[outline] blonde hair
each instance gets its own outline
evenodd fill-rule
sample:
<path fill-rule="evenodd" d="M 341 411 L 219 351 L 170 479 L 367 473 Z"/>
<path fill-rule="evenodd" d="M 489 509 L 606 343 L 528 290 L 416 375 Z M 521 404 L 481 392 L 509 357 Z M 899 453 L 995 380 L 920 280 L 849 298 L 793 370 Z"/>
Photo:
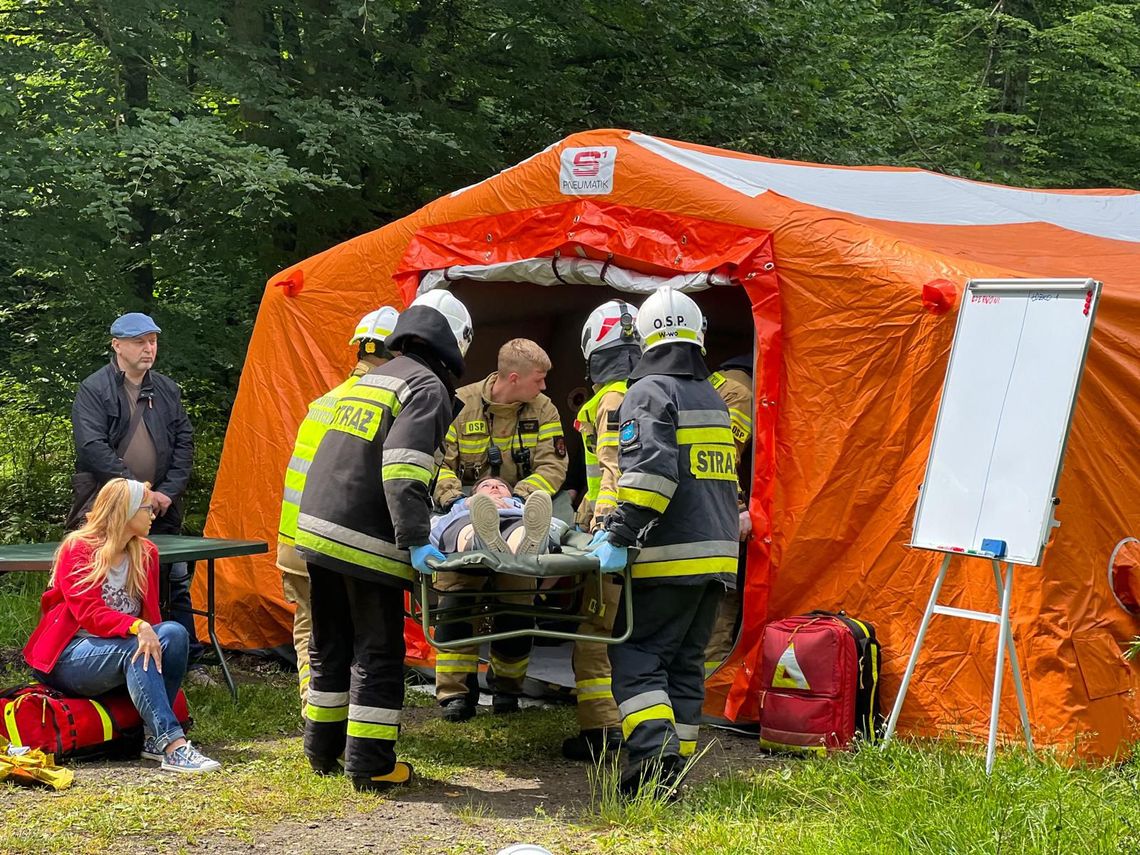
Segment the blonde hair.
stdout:
<path fill-rule="evenodd" d="M 522 374 L 537 370 L 546 372 L 550 371 L 552 364 L 548 355 L 536 342 L 523 338 L 515 338 L 505 343 L 500 349 L 498 355 L 497 369 L 499 374 L 504 377 L 513 372 Z"/>
<path fill-rule="evenodd" d="M 77 543 L 85 544 L 90 552 L 90 563 L 84 568 L 89 572 L 79 581 L 84 589 L 102 585 L 111 568 L 119 546 L 127 536 L 127 525 L 130 520 L 130 491 L 127 479 L 117 478 L 109 481 L 101 488 L 82 526 L 65 537 L 55 555 L 50 582 L 55 583 L 60 567 L 60 557 L 64 550 Z M 146 589 L 146 570 L 141 539 L 132 535 L 124 548 L 129 563 L 125 589 L 133 597 L 142 598 Z M 145 505 L 150 495 L 149 483 L 142 499 Z"/>

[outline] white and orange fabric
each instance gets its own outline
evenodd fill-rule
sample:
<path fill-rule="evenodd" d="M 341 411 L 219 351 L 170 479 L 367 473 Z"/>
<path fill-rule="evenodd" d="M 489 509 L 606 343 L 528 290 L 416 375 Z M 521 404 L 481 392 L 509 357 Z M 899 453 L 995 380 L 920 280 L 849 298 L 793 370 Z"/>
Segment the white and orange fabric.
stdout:
<path fill-rule="evenodd" d="M 493 279 L 549 269 L 561 288 L 560 262 L 622 270 L 629 291 L 670 276 L 688 287 L 720 282 L 743 288 L 751 305 L 760 357 L 756 381 L 751 540 L 742 634 L 734 655 L 709 681 L 706 712 L 737 721 L 755 721 L 760 688 L 752 683 L 763 622 L 815 609 L 844 610 L 875 625 L 884 650 L 884 704 L 892 703 L 937 568 L 938 556 L 906 549 L 963 285 L 969 277 L 1096 277 L 1105 285 L 1060 485 L 1060 527 L 1041 567 L 1019 570 L 1013 597 L 1014 632 L 1025 674 L 1028 708 L 1037 743 L 1100 758 L 1125 751 L 1137 735 L 1136 671 L 1120 655 L 1140 623 L 1117 604 L 1103 570 L 1117 541 L 1140 530 L 1140 394 L 1140 194 L 1121 190 L 1047 191 L 993 186 L 910 169 L 833 167 L 778 161 L 612 129 L 575 134 L 494 177 L 436 200 L 409 216 L 301 262 L 269 280 L 254 328 L 212 498 L 207 534 L 275 539 L 281 479 L 306 402 L 343 378 L 349 368 L 342 333 L 376 304 L 407 305 L 419 288 L 453 277 L 457 268 Z M 934 620 L 900 726 L 901 733 L 985 736 L 997 635 L 991 626 Z M 230 647 L 261 648 L 287 643 L 291 621 L 271 557 L 231 559 L 219 565 L 218 605 L 221 640 Z M 994 610 L 991 568 L 982 563 L 948 582 L 942 601 L 961 607 Z M 1002 711 L 1002 730 L 1017 738 L 1017 708 L 1010 696 Z M 408 656 L 428 659 L 430 650 L 412 629 Z"/>

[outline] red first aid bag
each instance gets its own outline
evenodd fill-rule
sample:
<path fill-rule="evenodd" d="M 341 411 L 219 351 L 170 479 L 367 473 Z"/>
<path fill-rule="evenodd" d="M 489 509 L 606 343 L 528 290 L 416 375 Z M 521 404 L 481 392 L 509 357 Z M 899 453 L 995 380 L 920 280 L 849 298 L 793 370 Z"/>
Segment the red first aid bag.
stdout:
<path fill-rule="evenodd" d="M 142 719 L 125 689 L 94 698 L 73 698 L 43 684 L 34 684 L 0 692 L 0 733 L 16 746 L 26 746 L 53 754 L 57 758 L 129 757 L 139 755 L 143 740 Z M 192 724 L 184 694 L 180 689 L 173 706 L 174 713 L 185 730 Z"/>
<path fill-rule="evenodd" d="M 876 739 L 879 720 L 878 682 L 881 653 L 872 626 L 844 615 L 818 612 L 769 623 L 763 631 L 760 673 L 760 744 L 769 749 L 819 752 L 850 747 L 857 734 L 868 740 Z"/>

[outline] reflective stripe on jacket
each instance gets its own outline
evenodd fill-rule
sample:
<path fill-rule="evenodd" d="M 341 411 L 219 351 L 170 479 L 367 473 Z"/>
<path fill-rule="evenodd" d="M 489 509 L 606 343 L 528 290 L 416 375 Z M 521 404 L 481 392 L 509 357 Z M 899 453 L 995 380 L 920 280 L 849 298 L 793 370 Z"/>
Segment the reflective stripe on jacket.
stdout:
<path fill-rule="evenodd" d="M 487 455 L 492 443 L 502 452 L 502 464 L 498 473 L 517 496 L 524 498 L 537 489 L 553 494 L 562 487 L 567 470 L 563 429 L 557 409 L 546 395 L 540 394 L 530 402 L 499 404 L 490 401 L 490 392 L 498 375 L 496 371 L 483 380 L 460 388 L 456 394 L 464 406 L 447 431 L 441 468 L 435 494 L 436 501 L 446 507 L 462 495 L 462 486 L 469 486 L 493 472 Z M 511 452 L 530 450 L 530 473 L 522 473 Z"/>
<path fill-rule="evenodd" d="M 307 561 L 316 561 L 321 567 L 367 579 L 408 582 L 414 577 L 407 548 L 428 542 L 430 523 L 429 485 L 435 468 L 434 453 L 442 442 L 451 414 L 451 399 L 439 378 L 418 359 L 401 355 L 384 365 L 371 370 L 337 401 L 332 420 L 313 458 L 300 504 L 296 540 L 297 549 Z"/>
<path fill-rule="evenodd" d="M 582 436 L 587 479 L 587 494 L 578 507 L 576 521 L 584 530 L 596 530 L 604 518 L 617 506 L 617 483 L 620 472 L 618 465 L 618 411 L 627 389 L 627 380 L 617 380 L 598 387 L 595 395 L 580 408 L 574 425 Z"/>
<path fill-rule="evenodd" d="M 727 408 L 707 380 L 651 373 L 631 384 L 619 411 L 620 477 L 618 483 L 618 506 L 606 524 L 612 540 L 638 543 L 642 547 L 633 564 L 634 579 L 694 585 L 715 578 L 726 582 L 735 575 L 738 555 L 737 480 L 734 445 Z"/>

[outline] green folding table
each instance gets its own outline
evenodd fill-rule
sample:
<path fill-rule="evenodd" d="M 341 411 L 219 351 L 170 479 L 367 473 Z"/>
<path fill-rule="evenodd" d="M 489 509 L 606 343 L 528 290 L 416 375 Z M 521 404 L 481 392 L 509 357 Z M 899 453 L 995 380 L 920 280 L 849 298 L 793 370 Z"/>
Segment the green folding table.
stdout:
<path fill-rule="evenodd" d="M 161 563 L 187 562 L 192 565 L 199 561 L 207 561 L 207 604 L 205 609 L 190 608 L 193 614 L 206 617 L 209 635 L 231 695 L 236 702 L 237 690 L 225 660 L 215 629 L 215 559 L 266 553 L 268 549 L 267 542 L 261 541 L 170 535 L 154 535 L 149 539 L 156 545 Z M 59 544 L 54 543 L 0 545 L 0 571 L 33 571 L 46 572 L 51 569 L 53 556 Z"/>

